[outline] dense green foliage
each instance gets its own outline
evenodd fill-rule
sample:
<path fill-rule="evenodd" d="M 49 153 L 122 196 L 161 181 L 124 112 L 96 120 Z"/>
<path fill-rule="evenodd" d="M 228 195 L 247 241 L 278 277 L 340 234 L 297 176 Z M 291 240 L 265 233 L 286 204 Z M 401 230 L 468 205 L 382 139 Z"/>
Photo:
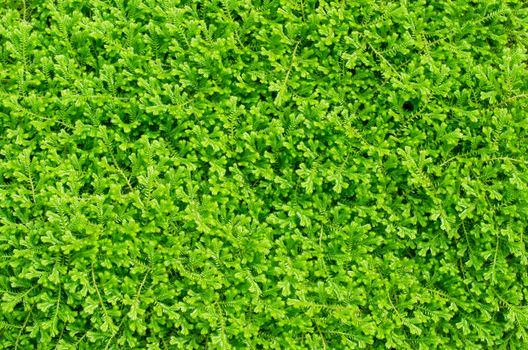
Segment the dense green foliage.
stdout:
<path fill-rule="evenodd" d="M 528 3 L 520 0 L 356 1 L 138 0 L 1 0 L 0 21 L 0 348 L 5 349 L 469 349 L 528 349 L 528 231 Z"/>

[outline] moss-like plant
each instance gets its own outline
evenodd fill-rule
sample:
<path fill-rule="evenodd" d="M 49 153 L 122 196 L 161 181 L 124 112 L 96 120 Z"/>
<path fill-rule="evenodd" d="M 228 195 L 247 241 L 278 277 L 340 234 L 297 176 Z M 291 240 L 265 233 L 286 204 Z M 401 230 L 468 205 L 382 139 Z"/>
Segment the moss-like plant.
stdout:
<path fill-rule="evenodd" d="M 528 258 L 526 247 L 528 232 L 528 5 L 522 0 L 357 1 L 275 0 L 2 0 L 0 4 L 0 349 L 528 349 Z"/>

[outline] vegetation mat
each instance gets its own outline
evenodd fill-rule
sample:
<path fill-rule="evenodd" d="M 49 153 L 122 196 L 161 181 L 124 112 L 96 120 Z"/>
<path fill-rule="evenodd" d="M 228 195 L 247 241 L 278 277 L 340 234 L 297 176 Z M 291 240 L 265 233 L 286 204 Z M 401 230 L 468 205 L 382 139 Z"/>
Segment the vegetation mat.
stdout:
<path fill-rule="evenodd" d="M 0 349 L 528 349 L 528 256 L 526 252 L 528 220 L 528 2 L 519 0 L 355 1 L 291 0 L 0 0 Z"/>

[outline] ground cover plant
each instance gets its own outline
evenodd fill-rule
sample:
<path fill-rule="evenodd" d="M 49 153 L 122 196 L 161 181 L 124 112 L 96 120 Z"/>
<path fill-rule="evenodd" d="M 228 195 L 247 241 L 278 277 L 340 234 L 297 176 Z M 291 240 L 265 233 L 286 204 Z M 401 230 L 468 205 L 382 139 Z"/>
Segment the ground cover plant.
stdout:
<path fill-rule="evenodd" d="M 528 184 L 528 4 L 524 1 L 478 0 L 399 1 L 231 0 L 1 0 L 0 9 L 0 349 L 528 349 L 527 270 Z"/>

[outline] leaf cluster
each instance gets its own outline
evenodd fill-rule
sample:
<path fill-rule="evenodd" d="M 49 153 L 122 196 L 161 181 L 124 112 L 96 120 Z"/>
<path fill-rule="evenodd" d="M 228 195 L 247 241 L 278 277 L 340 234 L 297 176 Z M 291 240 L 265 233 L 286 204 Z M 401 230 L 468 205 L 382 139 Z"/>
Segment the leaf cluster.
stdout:
<path fill-rule="evenodd" d="M 3 0 L 0 9 L 0 349 L 147 349 L 522 349 L 528 346 L 528 256 L 526 251 L 528 222 L 528 6 L 521 0 L 366 1 L 278 0 Z"/>

